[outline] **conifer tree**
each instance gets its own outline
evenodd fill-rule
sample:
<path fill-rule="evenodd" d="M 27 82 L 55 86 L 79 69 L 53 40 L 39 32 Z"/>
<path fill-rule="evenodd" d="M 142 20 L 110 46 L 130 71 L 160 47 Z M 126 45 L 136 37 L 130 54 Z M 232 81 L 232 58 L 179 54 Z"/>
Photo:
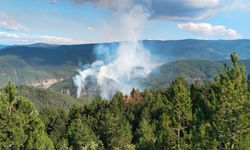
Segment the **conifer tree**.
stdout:
<path fill-rule="evenodd" d="M 224 149 L 238 149 L 244 142 L 244 138 L 249 132 L 249 121 L 248 117 L 249 113 L 249 97 L 247 81 L 246 76 L 245 69 L 243 65 L 238 64 L 238 57 L 234 52 L 231 56 L 232 63 L 232 67 L 230 68 L 225 65 L 219 76 L 216 77 L 215 82 L 213 89 L 213 93 L 215 100 L 215 104 L 212 122 L 211 123 L 215 137 L 219 143 L 217 148 Z"/>
<path fill-rule="evenodd" d="M 55 149 L 51 140 L 50 140 L 45 132 L 45 127 L 43 123 L 38 116 L 38 114 L 34 107 L 29 100 L 23 97 L 16 97 L 16 91 L 15 87 L 10 81 L 4 89 L 4 91 L 1 96 L 0 105 L 0 149 L 42 149 L 40 150 L 47 149 Z"/>
<path fill-rule="evenodd" d="M 156 137 L 154 132 L 155 128 L 154 125 L 150 124 L 147 118 L 143 118 L 140 123 L 139 128 L 137 132 L 139 137 L 138 149 L 155 149 L 155 145 L 154 147 L 156 141 Z"/>
<path fill-rule="evenodd" d="M 72 149 L 77 150 L 87 149 L 88 150 L 94 150 L 103 149 L 103 145 L 101 141 L 97 138 L 95 134 L 82 119 L 78 118 L 78 119 L 73 120 L 67 130 L 66 136 L 69 142 L 69 145 Z"/>
<path fill-rule="evenodd" d="M 187 149 L 189 145 L 187 144 L 191 141 L 191 136 L 190 132 L 192 120 L 192 101 L 191 101 L 189 88 L 187 87 L 186 83 L 183 78 L 177 78 L 172 84 L 169 90 L 168 94 L 169 104 L 168 103 L 169 117 L 170 121 L 169 125 L 171 129 L 171 133 L 175 132 L 174 136 L 172 137 L 175 141 L 175 146 L 171 148 L 176 149 Z"/>
<path fill-rule="evenodd" d="M 125 119 L 125 118 L 119 115 L 117 115 L 108 111 L 106 111 L 99 119 L 99 124 L 98 122 L 99 128 L 98 135 L 99 135 L 104 144 L 105 148 L 110 149 L 126 149 L 128 150 L 133 149 L 136 147 L 131 143 L 132 139 L 131 127 L 130 125 Z"/>

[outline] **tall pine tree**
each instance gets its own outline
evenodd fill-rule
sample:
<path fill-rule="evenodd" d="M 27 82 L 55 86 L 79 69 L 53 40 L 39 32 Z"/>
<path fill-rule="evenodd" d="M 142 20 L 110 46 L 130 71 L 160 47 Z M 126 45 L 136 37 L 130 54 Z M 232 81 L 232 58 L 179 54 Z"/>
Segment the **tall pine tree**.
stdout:
<path fill-rule="evenodd" d="M 245 70 L 244 66 L 239 64 L 237 56 L 234 52 L 231 56 L 232 63 L 232 67 L 230 68 L 225 65 L 219 76 L 216 77 L 212 93 L 215 100 L 214 112 L 212 118 L 211 124 L 213 129 L 214 135 L 218 142 L 218 147 L 216 148 L 223 149 L 241 149 L 243 143 L 245 143 L 244 138 L 249 132 L 249 122 L 248 118 L 249 112 L 249 98 L 248 87 Z"/>
<path fill-rule="evenodd" d="M 171 140 L 176 140 L 174 146 L 170 148 L 172 149 L 186 149 L 189 147 L 188 143 L 189 143 L 191 139 L 190 128 L 191 130 L 192 116 L 192 104 L 190 96 L 190 91 L 186 84 L 186 83 L 183 78 L 177 78 L 172 84 L 169 90 L 168 95 L 169 102 L 168 106 L 170 123 L 169 125 L 172 131 L 171 133 L 175 133 L 177 134 L 172 135 Z"/>

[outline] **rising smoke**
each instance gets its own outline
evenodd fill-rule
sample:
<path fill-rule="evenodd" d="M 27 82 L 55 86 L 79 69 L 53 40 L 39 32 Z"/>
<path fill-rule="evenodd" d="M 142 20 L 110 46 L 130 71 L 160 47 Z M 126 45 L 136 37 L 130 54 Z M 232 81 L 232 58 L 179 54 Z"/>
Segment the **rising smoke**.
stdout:
<path fill-rule="evenodd" d="M 96 47 L 96 54 L 103 57 L 89 65 L 87 65 L 81 70 L 79 70 L 79 74 L 74 77 L 74 82 L 78 89 L 77 92 L 77 96 L 79 97 L 86 87 L 86 79 L 91 76 L 97 80 L 98 85 L 100 89 L 100 95 L 104 98 L 108 99 L 116 93 L 114 92 L 120 91 L 128 95 L 132 88 L 136 88 L 141 89 L 141 85 L 135 82 L 133 82 L 135 78 L 144 78 L 159 64 L 156 60 L 144 46 L 141 42 L 138 42 L 141 34 L 143 30 L 143 26 L 150 16 L 149 12 L 146 8 L 139 4 L 131 4 L 132 1 L 124 0 L 121 6 L 117 7 L 115 15 L 112 18 L 113 21 L 105 24 L 104 27 L 103 34 L 108 37 L 109 36 L 114 37 L 121 41 L 128 41 L 119 43 L 118 46 L 114 46 L 100 45 Z"/>

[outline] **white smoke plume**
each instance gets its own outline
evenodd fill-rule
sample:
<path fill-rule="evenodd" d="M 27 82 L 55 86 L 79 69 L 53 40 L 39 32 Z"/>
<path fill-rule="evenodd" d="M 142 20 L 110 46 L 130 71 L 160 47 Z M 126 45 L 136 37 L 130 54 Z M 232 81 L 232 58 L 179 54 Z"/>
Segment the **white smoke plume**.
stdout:
<path fill-rule="evenodd" d="M 119 90 L 125 94 L 129 94 L 133 87 L 139 89 L 143 88 L 132 79 L 140 77 L 142 78 L 147 76 L 155 67 L 159 65 L 154 57 L 150 53 L 149 51 L 144 48 L 143 44 L 138 41 L 143 30 L 144 24 L 150 16 L 148 12 L 145 8 L 138 4 L 133 6 L 126 0 L 126 5 L 122 3 L 123 5 L 117 8 L 120 10 L 116 10 L 116 14 L 111 18 L 114 21 L 110 21 L 104 25 L 104 36 L 107 36 L 107 38 L 114 38 L 120 41 L 128 41 L 126 42 L 122 42 L 117 46 L 112 46 L 99 45 L 96 49 L 97 54 L 101 54 L 105 57 L 84 68 L 83 70 L 79 70 L 79 74 L 74 77 L 74 82 L 78 89 L 77 94 L 78 98 L 80 96 L 86 85 L 86 81 L 87 77 L 91 76 L 96 79 L 101 92 L 101 96 L 108 99 Z M 127 8 L 131 6 L 129 10 Z"/>

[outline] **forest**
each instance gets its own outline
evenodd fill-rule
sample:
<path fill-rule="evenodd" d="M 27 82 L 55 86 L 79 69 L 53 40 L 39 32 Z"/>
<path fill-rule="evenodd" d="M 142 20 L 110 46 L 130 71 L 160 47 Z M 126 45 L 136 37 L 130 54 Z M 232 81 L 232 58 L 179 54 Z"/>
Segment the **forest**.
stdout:
<path fill-rule="evenodd" d="M 10 82 L 1 90 L 0 105 L 0 149 L 23 150 L 30 149 L 47 150 L 101 150 L 105 149 L 116 150 L 132 150 L 136 149 L 163 150 L 214 150 L 212 149 L 240 150 L 249 149 L 250 145 L 250 76 L 247 76 L 244 65 L 240 64 L 236 52 L 231 55 L 232 65 L 225 65 L 215 77 L 211 81 L 204 83 L 196 82 L 193 84 L 188 84 L 183 77 L 177 77 L 168 88 L 138 90 L 133 88 L 130 95 L 124 95 L 119 92 L 115 94 L 111 100 L 107 100 L 97 97 L 85 104 L 73 103 L 68 109 L 48 107 L 38 108 L 29 99 L 18 94 L 16 86 Z"/>

